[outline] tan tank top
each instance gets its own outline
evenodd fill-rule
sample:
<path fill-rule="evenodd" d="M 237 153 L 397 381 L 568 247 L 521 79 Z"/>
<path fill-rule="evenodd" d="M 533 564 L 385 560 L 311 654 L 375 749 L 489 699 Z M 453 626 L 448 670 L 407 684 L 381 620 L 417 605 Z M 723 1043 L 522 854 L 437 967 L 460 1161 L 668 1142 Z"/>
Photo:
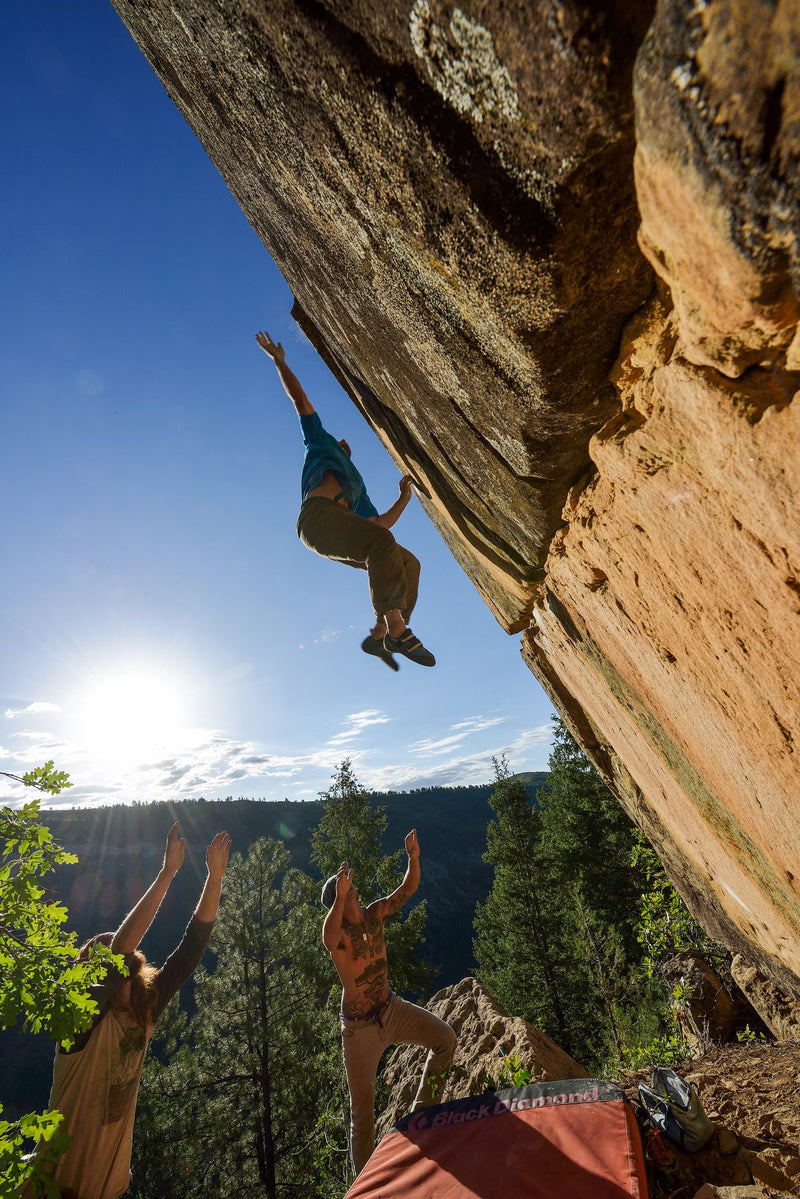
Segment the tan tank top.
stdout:
<path fill-rule="evenodd" d="M 56 1053 L 50 1107 L 59 1109 L 65 1116 L 63 1128 L 73 1136 L 73 1142 L 57 1166 L 55 1177 L 60 1188 L 80 1199 L 117 1199 L 129 1186 L 132 1139 L 137 1093 L 145 1054 L 153 1026 L 145 1030 L 129 1015 L 112 1009 L 103 1016 L 83 1049 L 72 1054 Z"/>

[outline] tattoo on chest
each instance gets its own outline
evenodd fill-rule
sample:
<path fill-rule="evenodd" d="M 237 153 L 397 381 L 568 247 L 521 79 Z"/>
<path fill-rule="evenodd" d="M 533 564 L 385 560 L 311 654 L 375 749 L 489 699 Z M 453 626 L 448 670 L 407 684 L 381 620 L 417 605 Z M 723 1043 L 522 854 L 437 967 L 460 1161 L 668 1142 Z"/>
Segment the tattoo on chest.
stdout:
<path fill-rule="evenodd" d="M 355 925 L 343 920 L 342 928 L 350 940 L 354 959 L 365 958 L 369 959 L 385 953 L 385 944 L 383 934 L 383 921 L 374 915 L 366 914 L 364 920 Z"/>

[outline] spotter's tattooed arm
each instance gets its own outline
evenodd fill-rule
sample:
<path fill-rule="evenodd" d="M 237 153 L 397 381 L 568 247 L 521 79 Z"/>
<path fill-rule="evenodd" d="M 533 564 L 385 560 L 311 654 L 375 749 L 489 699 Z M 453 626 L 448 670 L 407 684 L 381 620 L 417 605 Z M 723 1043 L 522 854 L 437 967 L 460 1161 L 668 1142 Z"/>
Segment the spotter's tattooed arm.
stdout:
<path fill-rule="evenodd" d="M 405 847 L 408 858 L 408 863 L 404 878 L 400 885 L 394 892 L 373 904 L 370 909 L 375 908 L 381 920 L 384 920 L 400 911 L 405 904 L 417 890 L 420 882 L 420 851 L 416 829 L 412 829 L 405 837 Z"/>
<path fill-rule="evenodd" d="M 349 894 L 353 892 L 353 867 L 348 871 L 346 862 L 342 862 L 336 874 L 336 893 L 334 902 L 323 923 L 322 937 L 323 945 L 331 954 L 341 944 L 342 922 L 345 908 Z"/>
<path fill-rule="evenodd" d="M 377 1006 L 386 1001 L 390 996 L 382 921 L 377 914 L 378 900 L 366 909 L 360 905 L 353 882 L 353 870 L 348 868 L 347 863 L 342 863 L 337 873 L 335 899 L 323 923 L 322 940 L 336 967 L 343 986 L 342 1011 L 351 1017 L 364 1017 Z"/>

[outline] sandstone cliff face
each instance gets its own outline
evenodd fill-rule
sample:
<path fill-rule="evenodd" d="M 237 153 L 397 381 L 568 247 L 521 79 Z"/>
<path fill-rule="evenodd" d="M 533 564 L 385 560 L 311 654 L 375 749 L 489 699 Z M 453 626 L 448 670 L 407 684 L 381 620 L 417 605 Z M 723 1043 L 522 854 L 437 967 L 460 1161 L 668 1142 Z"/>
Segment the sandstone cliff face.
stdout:
<path fill-rule="evenodd" d="M 798 295 L 800 91 L 800 0 L 670 0 L 664 4 L 535 0 L 515 6 L 492 0 L 400 0 L 380 8 L 364 0 L 221 0 L 113 0 L 294 290 L 296 317 L 402 469 L 425 483 L 429 514 L 503 626 L 523 633 L 524 656 L 626 807 L 649 834 L 693 909 L 713 932 L 789 991 L 800 995 L 800 892 L 795 861 L 800 830 L 794 750 L 800 699 L 800 548 L 794 501 L 800 472 Z"/>
<path fill-rule="evenodd" d="M 797 667 L 800 657 L 797 492 L 800 469 L 797 327 L 799 286 L 797 158 L 800 108 L 798 4 L 662 5 L 638 58 L 636 181 L 642 215 L 639 242 L 664 283 L 628 327 L 613 373 L 622 409 L 596 436 L 590 448 L 598 473 L 565 507 L 566 524 L 553 541 L 546 579 L 524 647 L 532 665 L 570 713 L 613 786 L 656 844 L 693 910 L 720 939 L 733 946 L 751 943 L 746 955 L 796 995 L 800 970 L 800 914 L 796 859 L 799 839 L 796 733 L 800 696 Z"/>

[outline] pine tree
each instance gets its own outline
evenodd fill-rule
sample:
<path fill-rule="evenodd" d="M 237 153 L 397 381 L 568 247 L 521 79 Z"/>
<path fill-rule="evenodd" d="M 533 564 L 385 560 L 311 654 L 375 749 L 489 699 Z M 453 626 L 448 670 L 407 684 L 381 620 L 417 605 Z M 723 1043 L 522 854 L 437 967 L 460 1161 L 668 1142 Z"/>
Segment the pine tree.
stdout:
<path fill-rule="evenodd" d="M 599 1068 L 610 1058 L 620 1059 L 624 1044 L 636 1037 L 636 1026 L 653 1027 L 654 988 L 642 968 L 637 929 L 640 896 L 646 885 L 646 872 L 631 859 L 637 836 L 636 827 L 561 721 L 554 719 L 554 740 L 548 782 L 539 794 L 542 822 L 541 867 L 551 898 L 551 919 L 558 925 L 563 961 L 570 962 L 564 994 L 576 1056 L 588 1067 Z"/>
<path fill-rule="evenodd" d="M 328 790 L 319 795 L 326 807 L 317 827 L 311 834 L 312 859 L 325 878 L 335 873 L 343 860 L 356 867 L 358 892 L 364 902 L 368 903 L 382 894 L 381 885 L 388 871 L 399 867 L 401 855 L 400 850 L 387 859 L 382 850 L 381 839 L 387 825 L 386 806 L 374 804 L 355 776 L 349 759 L 344 759 L 338 767 Z"/>
<path fill-rule="evenodd" d="M 645 869 L 631 858 L 637 830 L 561 722 L 556 720 L 548 783 L 537 795 L 537 807 L 532 806 L 521 783 L 510 775 L 505 763 L 496 764 L 497 784 L 490 803 L 498 817 L 488 826 L 486 859 L 495 867 L 494 885 L 485 905 L 477 905 L 474 948 L 480 979 L 510 1014 L 521 1015 L 542 1029 L 586 1067 L 600 1069 L 611 1058 L 619 1059 L 638 1022 L 653 1032 L 654 987 L 643 968 L 638 933 L 640 897 L 647 884 Z"/>
<path fill-rule="evenodd" d="M 631 853 L 637 832 L 636 827 L 562 722 L 556 718 L 554 722 L 554 743 L 549 762 L 550 774 L 546 784 L 537 795 L 542 818 L 542 849 L 549 878 L 579 892 L 586 909 L 619 932 L 627 957 L 636 953 L 636 926 L 639 897 L 646 883 L 645 872 L 631 865 Z"/>
<path fill-rule="evenodd" d="M 540 858 L 541 818 L 521 781 L 511 775 L 505 760 L 495 760 L 495 789 L 488 800 L 497 818 L 488 824 L 486 860 L 494 867 L 494 883 L 485 903 L 476 906 L 474 947 L 478 978 L 509 1014 L 520 1015 L 549 1033 L 567 1052 L 571 1051 L 567 1017 L 562 998 L 563 980 L 545 893 L 538 868 Z"/>

